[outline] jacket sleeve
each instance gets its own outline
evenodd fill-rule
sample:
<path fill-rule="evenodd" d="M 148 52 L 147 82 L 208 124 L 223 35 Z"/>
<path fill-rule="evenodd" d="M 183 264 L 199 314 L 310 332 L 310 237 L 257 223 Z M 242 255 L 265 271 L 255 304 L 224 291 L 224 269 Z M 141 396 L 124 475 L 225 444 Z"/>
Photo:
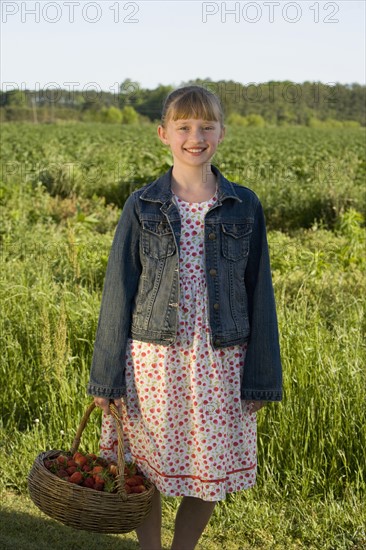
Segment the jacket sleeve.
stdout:
<path fill-rule="evenodd" d="M 245 361 L 241 392 L 241 398 L 247 400 L 280 401 L 282 397 L 282 369 L 281 365 L 277 318 L 274 294 L 271 275 L 269 254 L 264 216 L 262 206 L 258 200 L 255 215 L 248 259 L 245 275 L 245 282 L 248 300 L 248 306 L 250 330 L 250 336 Z"/>
<path fill-rule="evenodd" d="M 89 381 L 87 391 L 90 395 L 108 398 L 120 398 L 126 393 L 125 370 L 125 359 L 128 336 L 129 337 L 133 302 L 141 272 L 139 249 L 139 221 L 135 205 L 136 195 L 132 194 L 126 201 L 116 229 L 108 261 L 103 290 Z"/>

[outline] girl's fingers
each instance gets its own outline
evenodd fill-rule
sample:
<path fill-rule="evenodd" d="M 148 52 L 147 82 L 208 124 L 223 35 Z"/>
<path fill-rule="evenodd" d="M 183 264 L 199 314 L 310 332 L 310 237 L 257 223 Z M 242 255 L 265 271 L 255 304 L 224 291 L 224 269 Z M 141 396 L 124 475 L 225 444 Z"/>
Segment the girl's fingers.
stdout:
<path fill-rule="evenodd" d="M 94 402 L 96 406 L 102 409 L 105 414 L 110 415 L 111 413 L 109 405 L 112 401 L 114 403 L 117 409 L 120 416 L 122 415 L 122 400 L 121 398 L 117 398 L 112 400 L 105 398 L 98 397 L 94 397 Z"/>
<path fill-rule="evenodd" d="M 253 413 L 258 411 L 265 406 L 266 402 L 264 401 L 247 401 L 248 406 L 249 404 L 250 413 Z"/>
<path fill-rule="evenodd" d="M 122 416 L 122 399 L 120 398 L 113 400 L 116 407 L 120 416 Z"/>
<path fill-rule="evenodd" d="M 108 415 L 110 414 L 109 403 L 109 399 L 104 398 L 100 397 L 94 397 L 94 402 L 96 406 L 102 409 L 104 413 Z"/>

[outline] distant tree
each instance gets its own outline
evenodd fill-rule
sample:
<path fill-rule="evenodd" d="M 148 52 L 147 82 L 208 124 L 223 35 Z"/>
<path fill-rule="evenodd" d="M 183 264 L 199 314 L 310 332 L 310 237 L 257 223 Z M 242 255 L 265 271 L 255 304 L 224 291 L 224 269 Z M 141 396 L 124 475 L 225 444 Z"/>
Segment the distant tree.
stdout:
<path fill-rule="evenodd" d="M 113 106 L 111 106 L 107 108 L 104 107 L 101 109 L 100 116 L 102 122 L 111 123 L 121 123 L 123 119 L 123 115 L 121 111 L 121 110 Z"/>
<path fill-rule="evenodd" d="M 139 83 L 131 80 L 130 78 L 126 78 L 120 85 L 119 99 L 119 103 L 120 109 L 127 105 L 134 105 L 139 103 L 141 99 L 141 87 Z"/>
<path fill-rule="evenodd" d="M 174 88 L 171 86 L 167 86 L 159 85 L 156 89 L 152 90 L 144 90 L 141 94 L 141 103 L 135 106 L 136 110 L 142 115 L 147 116 L 152 120 L 156 120 L 160 119 L 163 105 L 165 98 Z"/>
<path fill-rule="evenodd" d="M 249 114 L 246 118 L 247 124 L 248 126 L 257 127 L 263 127 L 265 126 L 265 122 L 264 118 L 260 115 L 256 114 Z"/>
<path fill-rule="evenodd" d="M 131 106 L 127 105 L 122 109 L 121 113 L 122 115 L 122 121 L 121 119 L 122 124 L 135 124 L 138 122 L 139 116 L 135 109 Z"/>
<path fill-rule="evenodd" d="M 12 107 L 25 107 L 29 104 L 28 103 L 27 95 L 25 91 L 15 90 L 11 90 L 5 93 L 6 99 L 6 100 L 5 104 Z"/>
<path fill-rule="evenodd" d="M 229 115 L 226 119 L 226 123 L 229 125 L 240 126 L 248 126 L 248 122 L 247 117 L 245 117 L 237 113 L 232 112 Z"/>
<path fill-rule="evenodd" d="M 345 85 L 338 83 L 306 82 L 299 84 L 288 81 L 270 81 L 266 83 L 252 83 L 244 84 L 233 81 L 213 81 L 209 78 L 197 79 L 180 84 L 180 86 L 192 84 L 200 85 L 217 94 L 221 100 L 226 118 L 233 124 L 252 125 L 274 124 L 279 125 L 302 125 L 315 126 L 315 120 L 334 124 L 328 121 L 353 122 L 366 126 L 365 100 L 366 87 L 356 83 Z M 0 92 L 0 108 L 4 110 L 1 114 L 3 120 L 34 120 L 36 115 L 39 122 L 53 121 L 57 119 L 95 121 L 102 120 L 116 123 L 131 124 L 144 120 L 155 121 L 160 119 L 164 98 L 174 87 L 159 84 L 155 89 L 142 89 L 138 83 L 127 78 L 119 86 L 117 93 L 95 90 L 47 90 L 43 93 L 29 90 L 13 90 Z M 244 117 L 261 116 L 263 120 L 251 119 L 228 118 L 231 114 Z M 134 111 L 123 111 L 127 107 L 132 107 Z M 110 106 L 117 110 L 109 110 Z M 139 113 L 137 120 L 135 112 Z"/>

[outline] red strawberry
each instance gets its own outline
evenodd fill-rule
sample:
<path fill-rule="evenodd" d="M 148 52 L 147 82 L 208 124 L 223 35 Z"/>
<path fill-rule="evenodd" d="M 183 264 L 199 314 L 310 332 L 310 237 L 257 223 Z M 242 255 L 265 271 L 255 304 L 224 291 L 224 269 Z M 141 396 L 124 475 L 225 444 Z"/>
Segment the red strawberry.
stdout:
<path fill-rule="evenodd" d="M 133 493 L 141 493 L 145 491 L 146 491 L 146 489 L 144 485 L 137 485 L 130 488 Z"/>
<path fill-rule="evenodd" d="M 81 472 L 77 471 L 70 476 L 69 481 L 69 482 L 77 484 L 81 484 L 82 480 L 83 482 L 83 477 Z"/>
<path fill-rule="evenodd" d="M 136 486 L 141 485 L 142 481 L 142 480 L 141 476 L 134 475 L 126 480 L 126 484 L 132 487 L 132 486 Z"/>
<path fill-rule="evenodd" d="M 94 475 L 99 474 L 104 471 L 104 470 L 103 466 L 94 466 L 91 472 L 93 476 Z"/>
<path fill-rule="evenodd" d="M 136 482 L 137 480 L 138 484 L 143 485 L 144 481 L 144 480 L 143 476 L 135 474 L 137 475 L 133 476 Z"/>
<path fill-rule="evenodd" d="M 67 468 L 66 471 L 69 474 L 67 475 L 71 475 L 77 471 L 77 467 L 75 466 L 71 466 Z"/>
<path fill-rule="evenodd" d="M 63 469 L 59 469 L 56 473 L 57 477 L 64 478 L 64 477 L 68 477 L 68 475 L 69 475 L 67 471 Z"/>
<path fill-rule="evenodd" d="M 95 490 L 99 491 L 103 491 L 104 485 L 104 481 L 103 483 L 95 482 L 94 487 Z"/>
<path fill-rule="evenodd" d="M 102 484 L 104 486 L 105 481 L 104 477 L 101 476 L 101 474 L 97 474 L 93 476 L 93 478 L 95 482 L 95 484 Z"/>
<path fill-rule="evenodd" d="M 73 459 L 77 465 L 77 466 L 81 467 L 87 464 L 87 460 L 86 456 L 85 456 L 80 453 L 75 453 L 73 457 Z"/>
<path fill-rule="evenodd" d="M 59 455 L 58 455 L 56 459 L 57 463 L 63 466 L 67 466 L 68 458 L 65 456 L 61 454 Z"/>
<path fill-rule="evenodd" d="M 75 467 L 77 466 L 76 462 L 72 459 L 69 459 L 67 463 L 67 466 L 70 467 Z"/>
<path fill-rule="evenodd" d="M 95 488 L 95 484 L 93 478 L 89 477 L 88 477 L 83 481 L 82 485 L 85 487 L 87 487 L 93 489 Z"/>

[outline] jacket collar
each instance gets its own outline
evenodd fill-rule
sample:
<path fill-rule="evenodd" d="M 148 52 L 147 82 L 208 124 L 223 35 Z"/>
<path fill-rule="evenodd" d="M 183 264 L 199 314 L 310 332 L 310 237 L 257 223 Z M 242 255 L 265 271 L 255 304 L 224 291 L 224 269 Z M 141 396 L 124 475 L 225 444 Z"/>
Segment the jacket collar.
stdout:
<path fill-rule="evenodd" d="M 152 202 L 159 202 L 163 204 L 171 202 L 173 196 L 171 190 L 171 180 L 173 165 L 167 172 L 158 178 L 149 185 L 147 187 L 140 196 L 141 199 Z M 218 203 L 221 204 L 225 199 L 232 198 L 242 202 L 242 201 L 234 189 L 234 185 L 221 174 L 217 167 L 211 165 L 212 172 L 217 176 L 218 188 Z"/>

